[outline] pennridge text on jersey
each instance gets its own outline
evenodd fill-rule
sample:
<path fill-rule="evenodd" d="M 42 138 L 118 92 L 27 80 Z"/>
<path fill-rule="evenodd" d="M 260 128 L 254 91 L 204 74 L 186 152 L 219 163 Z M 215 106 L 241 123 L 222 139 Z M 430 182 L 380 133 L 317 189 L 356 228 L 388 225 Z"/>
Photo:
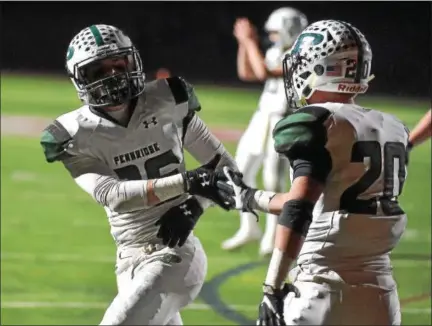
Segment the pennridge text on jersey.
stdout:
<path fill-rule="evenodd" d="M 150 145 L 130 152 L 118 155 L 113 158 L 115 164 L 117 165 L 130 162 L 145 156 L 147 156 L 160 151 L 160 148 L 158 143 L 154 143 Z"/>

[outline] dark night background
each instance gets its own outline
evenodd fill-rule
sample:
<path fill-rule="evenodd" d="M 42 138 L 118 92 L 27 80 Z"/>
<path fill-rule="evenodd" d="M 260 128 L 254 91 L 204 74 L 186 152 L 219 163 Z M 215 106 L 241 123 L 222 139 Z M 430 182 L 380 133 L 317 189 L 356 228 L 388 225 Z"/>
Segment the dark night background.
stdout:
<path fill-rule="evenodd" d="M 351 23 L 364 33 L 372 47 L 373 52 L 372 71 L 377 76 L 371 84 L 369 93 L 421 97 L 429 97 L 431 87 L 431 2 L 308 2 L 124 2 L 94 2 L 84 1 L 80 2 L 2 2 L 1 32 L 2 36 L 2 71 L 32 71 L 46 73 L 57 72 L 64 73 L 64 61 L 68 44 L 75 34 L 88 25 L 102 23 L 114 25 L 124 30 L 131 38 L 140 51 L 146 71 L 150 73 L 161 67 L 167 67 L 175 74 L 184 76 L 193 82 L 228 84 L 240 83 L 236 75 L 236 57 L 237 45 L 232 33 L 235 17 L 247 16 L 261 29 L 271 11 L 283 6 L 291 6 L 302 10 L 311 22 L 324 19 L 340 19 Z"/>

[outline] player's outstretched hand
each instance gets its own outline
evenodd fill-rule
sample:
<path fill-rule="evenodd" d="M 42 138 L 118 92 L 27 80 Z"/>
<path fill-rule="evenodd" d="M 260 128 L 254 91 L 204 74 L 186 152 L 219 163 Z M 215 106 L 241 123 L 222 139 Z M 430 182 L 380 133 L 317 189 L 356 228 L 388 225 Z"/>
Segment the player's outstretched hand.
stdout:
<path fill-rule="evenodd" d="M 257 190 L 248 186 L 243 182 L 241 173 L 237 172 L 226 166 L 223 167 L 223 172 L 227 180 L 227 184 L 222 182 L 218 184 L 220 191 L 232 196 L 234 200 L 235 205 L 235 209 L 240 210 L 244 212 L 249 212 L 255 215 L 258 220 L 258 215 L 253 209 L 251 204 L 254 199 L 254 195 Z M 233 188 L 231 191 L 227 191 L 227 185 Z"/>
<path fill-rule="evenodd" d="M 193 195 L 198 195 L 211 200 L 216 204 L 226 210 L 233 209 L 235 204 L 231 187 L 227 186 L 225 174 L 221 171 L 215 171 L 216 167 L 221 158 L 221 154 L 217 154 L 210 162 L 196 169 L 182 173 L 185 180 L 186 191 Z"/>
<path fill-rule="evenodd" d="M 285 283 L 282 289 L 276 289 L 269 285 L 263 284 L 263 298 L 259 306 L 259 316 L 257 320 L 256 325 L 275 326 L 282 326 L 286 325 L 284 318 L 284 313 L 283 309 L 284 305 L 284 300 L 288 293 L 293 292 L 296 297 L 300 296 L 298 289 L 292 284 Z"/>

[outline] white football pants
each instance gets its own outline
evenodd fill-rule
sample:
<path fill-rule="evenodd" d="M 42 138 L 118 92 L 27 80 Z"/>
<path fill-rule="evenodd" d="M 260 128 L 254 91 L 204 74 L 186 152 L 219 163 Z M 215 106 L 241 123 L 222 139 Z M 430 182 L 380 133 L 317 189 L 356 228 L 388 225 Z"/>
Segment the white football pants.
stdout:
<path fill-rule="evenodd" d="M 239 169 L 243 174 L 243 179 L 246 184 L 251 187 L 256 188 L 256 180 L 259 169 L 263 164 L 263 170 L 262 175 L 263 179 L 264 189 L 270 191 L 283 191 L 286 189 L 287 173 L 289 164 L 288 160 L 277 153 L 274 148 L 274 144 L 272 132 L 277 122 L 284 117 L 280 114 L 258 111 L 254 113 L 246 130 L 239 141 L 236 153 L 235 159 Z M 266 224 L 266 229 L 270 228 L 270 232 L 274 233 L 277 223 L 277 216 L 272 214 L 267 214 Z M 245 223 L 257 223 L 254 215 L 250 213 L 241 213 L 241 223 L 240 227 L 248 227 Z"/>
<path fill-rule="evenodd" d="M 202 288 L 207 270 L 207 259 L 199 239 L 192 234 L 183 247 L 170 249 L 166 247 L 148 254 L 144 254 L 142 249 L 129 249 L 119 252 L 117 262 L 118 266 L 126 264 L 127 268 L 117 275 L 118 294 L 106 311 L 100 325 L 182 325 L 182 320 L 179 311 L 194 301 Z"/>
<path fill-rule="evenodd" d="M 309 275 L 303 277 L 301 272 L 296 280 L 292 280 L 293 284 L 299 289 L 300 297 L 296 298 L 291 292 L 285 300 L 284 311 L 286 325 L 401 325 L 401 319 L 400 304 L 396 286 L 386 290 L 380 287 L 356 283 L 359 285 L 349 285 L 341 281 L 334 280 L 339 276 L 329 277 L 335 279 L 329 282 L 321 280 L 317 277 L 310 279 Z M 302 277 L 311 281 L 301 281 Z"/>

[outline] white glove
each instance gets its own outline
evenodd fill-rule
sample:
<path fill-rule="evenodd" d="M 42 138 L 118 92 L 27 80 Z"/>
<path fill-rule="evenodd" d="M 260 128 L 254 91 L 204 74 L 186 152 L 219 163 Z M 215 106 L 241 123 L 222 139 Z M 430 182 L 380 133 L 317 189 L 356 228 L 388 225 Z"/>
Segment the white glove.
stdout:
<path fill-rule="evenodd" d="M 223 172 L 228 180 L 227 184 L 231 186 L 233 191 L 230 195 L 234 197 L 235 203 L 235 209 L 240 210 L 244 212 L 249 212 L 255 215 L 258 221 L 258 214 L 254 210 L 253 206 L 254 198 L 257 189 L 251 188 L 244 183 L 242 179 L 242 174 L 234 171 L 228 166 L 223 167 Z"/>

